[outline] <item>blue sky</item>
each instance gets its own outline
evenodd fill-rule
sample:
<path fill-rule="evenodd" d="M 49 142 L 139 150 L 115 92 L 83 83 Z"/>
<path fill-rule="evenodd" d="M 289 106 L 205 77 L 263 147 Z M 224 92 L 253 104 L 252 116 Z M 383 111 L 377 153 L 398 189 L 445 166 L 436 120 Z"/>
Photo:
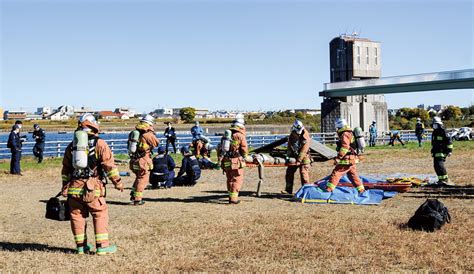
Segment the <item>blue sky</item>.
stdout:
<path fill-rule="evenodd" d="M 1 4 L 1 77 L 0 108 L 34 110 L 36 106 L 83 105 L 98 109 L 109 109 L 119 106 L 128 106 L 141 111 L 150 111 L 159 107 L 195 106 L 199 108 L 222 109 L 259 110 L 290 108 L 319 108 L 321 100 L 317 93 L 329 79 L 329 41 L 340 33 L 358 31 L 363 37 L 382 42 L 382 76 L 389 76 L 428 72 L 473 68 L 473 21 L 474 1 L 337 1 L 217 1 L 18 1 L 0 0 Z M 386 97 L 390 108 L 414 107 L 418 104 L 452 104 L 466 106 L 474 102 L 473 89 L 390 95 Z"/>

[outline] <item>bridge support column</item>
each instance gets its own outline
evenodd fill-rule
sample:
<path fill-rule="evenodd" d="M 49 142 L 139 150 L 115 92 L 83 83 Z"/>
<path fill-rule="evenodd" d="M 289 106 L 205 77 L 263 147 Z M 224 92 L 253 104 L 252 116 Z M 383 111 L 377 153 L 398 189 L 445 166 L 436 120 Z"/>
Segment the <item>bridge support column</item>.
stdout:
<path fill-rule="evenodd" d="M 388 131 L 389 126 L 388 121 L 388 113 L 387 104 L 385 101 L 384 95 L 362 95 L 360 96 L 353 96 L 334 98 L 324 98 L 321 107 L 322 116 L 321 117 L 321 132 L 334 132 L 335 130 L 334 123 L 337 118 L 345 118 L 351 127 L 361 127 L 364 131 L 368 131 L 370 125 L 374 119 L 377 123 L 377 128 L 379 132 Z"/>

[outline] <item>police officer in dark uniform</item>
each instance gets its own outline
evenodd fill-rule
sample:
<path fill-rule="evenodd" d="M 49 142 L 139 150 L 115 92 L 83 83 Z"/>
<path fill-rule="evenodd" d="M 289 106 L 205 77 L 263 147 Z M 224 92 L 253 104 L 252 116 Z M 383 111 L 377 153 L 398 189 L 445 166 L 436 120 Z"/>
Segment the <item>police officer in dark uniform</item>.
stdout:
<path fill-rule="evenodd" d="M 158 155 L 153 158 L 153 169 L 150 174 L 150 182 L 153 188 L 157 188 L 163 186 L 166 188 L 171 188 L 173 185 L 173 180 L 175 176 L 174 170 L 175 166 L 175 163 L 172 157 L 167 154 L 163 146 L 158 146 Z"/>
<path fill-rule="evenodd" d="M 20 135 L 20 133 L 21 123 L 15 123 L 15 125 L 13 126 L 8 139 L 7 146 L 11 151 L 10 173 L 13 174 L 18 175 L 22 175 L 21 170 L 20 164 L 22 147 L 22 141 Z"/>
<path fill-rule="evenodd" d="M 173 127 L 171 127 L 171 122 L 167 122 L 167 126 L 168 125 L 164 132 L 164 136 L 166 137 L 166 148 L 165 150 L 167 154 L 168 152 L 168 148 L 170 143 L 171 144 L 173 148 L 173 152 L 176 153 L 176 144 L 175 146 L 176 139 L 176 135 L 175 128 Z"/>
<path fill-rule="evenodd" d="M 200 177 L 201 173 L 201 169 L 198 161 L 196 157 L 191 152 L 188 146 L 184 146 L 181 148 L 181 152 L 184 156 L 181 164 L 181 167 L 176 178 L 173 180 L 174 186 L 191 186 L 195 185 Z"/>
<path fill-rule="evenodd" d="M 438 178 L 437 184 L 440 186 L 449 185 L 453 185 L 453 183 L 449 181 L 447 171 L 444 165 L 447 157 L 451 156 L 453 148 L 453 146 L 451 138 L 447 136 L 446 130 L 443 128 L 443 124 L 440 117 L 433 117 L 432 125 L 433 129 L 432 138 L 432 147 L 431 151 L 434 161 L 434 168 Z"/>
<path fill-rule="evenodd" d="M 33 129 L 34 127 L 33 138 L 36 142 L 33 148 L 33 153 L 38 159 L 38 163 L 41 163 L 43 159 L 43 154 L 45 146 L 45 132 L 38 124 L 34 124 Z"/>

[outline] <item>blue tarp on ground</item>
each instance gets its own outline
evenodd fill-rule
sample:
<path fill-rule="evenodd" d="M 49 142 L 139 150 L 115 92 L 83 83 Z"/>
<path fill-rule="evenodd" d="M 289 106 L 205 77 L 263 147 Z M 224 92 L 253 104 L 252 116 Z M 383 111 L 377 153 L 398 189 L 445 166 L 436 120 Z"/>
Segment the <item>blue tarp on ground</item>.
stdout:
<path fill-rule="evenodd" d="M 371 178 L 363 176 L 359 176 L 359 177 L 364 184 L 371 183 L 378 183 L 382 181 L 385 181 L 385 179 L 379 179 Z M 344 176 L 343 175 L 339 181 L 339 183 L 351 183 L 346 173 Z M 330 178 L 330 176 L 327 176 L 322 179 L 317 181 L 317 183 L 325 181 L 327 182 Z"/>
<path fill-rule="evenodd" d="M 324 182 L 319 185 L 320 187 L 313 185 L 303 185 L 294 196 L 303 203 L 331 203 L 346 204 L 369 205 L 379 205 L 383 199 L 390 198 L 396 195 L 398 192 L 390 191 L 386 191 L 378 189 L 370 189 L 361 194 L 354 188 L 350 187 L 336 187 L 333 192 L 325 192 L 326 187 L 326 183 Z"/>

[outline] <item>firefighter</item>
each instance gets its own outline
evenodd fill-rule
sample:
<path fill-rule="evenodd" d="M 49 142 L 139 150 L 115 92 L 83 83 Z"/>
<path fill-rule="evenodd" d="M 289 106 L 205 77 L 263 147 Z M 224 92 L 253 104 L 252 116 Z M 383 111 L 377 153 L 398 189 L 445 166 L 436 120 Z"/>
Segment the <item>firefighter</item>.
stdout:
<path fill-rule="evenodd" d="M 175 169 L 175 163 L 172 157 L 166 153 L 166 149 L 162 146 L 158 146 L 158 155 L 153 158 L 153 169 L 150 175 L 150 182 L 153 188 L 157 188 L 163 186 L 166 188 L 171 188 L 173 185 L 173 180 L 175 176 L 174 167 Z"/>
<path fill-rule="evenodd" d="M 20 132 L 21 126 L 20 124 L 15 124 L 12 128 L 11 132 L 10 132 L 7 144 L 7 147 L 10 149 L 11 153 L 10 170 L 10 174 L 17 175 L 22 175 L 20 166 L 22 147 L 22 140 L 20 136 Z"/>
<path fill-rule="evenodd" d="M 286 180 L 286 184 L 285 191 L 282 191 L 282 193 L 287 194 L 292 194 L 293 190 L 294 178 L 294 174 L 298 168 L 299 169 L 300 175 L 301 185 L 308 184 L 309 182 L 309 172 L 310 168 L 311 160 L 309 153 L 311 138 L 308 131 L 304 127 L 302 121 L 296 120 L 291 128 L 291 132 L 289 136 L 287 150 L 287 159 L 292 158 L 297 159 L 295 164 L 288 165 L 285 178 Z"/>
<path fill-rule="evenodd" d="M 139 137 L 136 152 L 131 157 L 130 164 L 130 168 L 136 176 L 132 189 L 130 201 L 132 205 L 143 205 L 144 201 L 142 200 L 145 187 L 148 185 L 150 174 L 150 172 L 153 168 L 153 164 L 151 156 L 152 149 L 159 145 L 159 141 L 155 134 L 153 127 L 154 121 L 153 117 L 150 115 L 145 115 L 139 122 L 136 127 L 136 130 L 139 131 Z"/>
<path fill-rule="evenodd" d="M 424 125 L 421 120 L 421 118 L 417 118 L 417 122 L 415 128 L 415 134 L 417 138 L 419 145 L 420 148 L 422 145 L 422 141 L 425 133 L 425 129 Z"/>
<path fill-rule="evenodd" d="M 227 186 L 229 197 L 229 204 L 239 204 L 240 202 L 238 196 L 243 183 L 244 176 L 245 158 L 248 154 L 248 150 L 246 136 L 245 122 L 243 118 L 238 117 L 232 124 L 230 128 L 231 134 L 231 141 L 229 151 L 225 153 L 222 161 L 223 169 L 226 175 L 227 181 Z"/>
<path fill-rule="evenodd" d="M 191 152 L 188 146 L 181 147 L 181 152 L 183 156 L 181 167 L 176 177 L 173 181 L 175 186 L 194 186 L 197 182 L 201 175 L 201 169 L 199 163 L 197 159 Z"/>
<path fill-rule="evenodd" d="M 377 132 L 376 121 L 372 121 L 372 123 L 369 127 L 369 146 L 374 147 L 376 142 L 377 134 Z"/>
<path fill-rule="evenodd" d="M 347 173 L 348 177 L 353 185 L 357 189 L 359 193 L 363 193 L 365 190 L 364 186 L 357 173 L 356 164 L 360 161 L 356 152 L 356 143 L 352 129 L 348 125 L 345 119 L 339 118 L 335 124 L 339 140 L 338 139 L 336 150 L 338 154 L 335 159 L 335 167 L 331 174 L 329 181 L 327 185 L 327 191 L 331 192 L 335 189 L 338 184 L 341 177 Z"/>
<path fill-rule="evenodd" d="M 440 117 L 434 116 L 432 122 L 433 131 L 431 143 L 432 145 L 431 153 L 434 160 L 434 168 L 438 178 L 437 184 L 441 186 L 446 185 L 454 185 L 449 180 L 447 172 L 444 164 L 447 157 L 451 156 L 453 148 L 453 146 L 451 138 L 447 136 L 447 133 L 443 126 L 443 124 Z"/>
<path fill-rule="evenodd" d="M 33 153 L 38 159 L 38 163 L 41 163 L 43 159 L 43 154 L 45 146 L 45 132 L 38 124 L 34 124 L 33 129 L 34 127 L 33 136 L 34 141 L 35 139 L 35 144 L 33 148 Z"/>
<path fill-rule="evenodd" d="M 62 177 L 63 184 L 62 195 L 67 197 L 71 215 L 71 227 L 77 247 L 76 252 L 80 254 L 91 251 L 92 245 L 88 243 L 86 229 L 86 219 L 90 213 L 92 215 L 95 233 L 96 250 L 96 254 L 100 255 L 104 255 L 116 252 L 117 246 L 109 244 L 108 227 L 108 207 L 105 201 L 105 186 L 102 181 L 105 174 L 115 187 L 122 192 L 124 187 L 117 168 L 114 163 L 114 157 L 109 147 L 106 142 L 98 137 L 99 126 L 96 120 L 92 114 L 86 113 L 79 119 L 78 128 L 75 133 L 75 140 L 68 145 L 63 158 Z"/>
<path fill-rule="evenodd" d="M 400 137 L 400 132 L 397 130 L 392 130 L 388 132 L 387 133 L 387 134 L 390 138 L 389 144 L 387 145 L 391 145 L 394 146 L 394 141 L 397 140 L 404 146 L 404 144 Z"/>
<path fill-rule="evenodd" d="M 177 138 L 175 128 L 171 126 L 171 122 L 167 122 L 167 127 L 164 132 L 164 136 L 166 137 L 166 146 L 165 150 L 167 155 L 168 153 L 168 148 L 170 144 L 172 145 L 173 149 L 173 153 L 176 153 L 177 152 L 175 143 Z"/>

